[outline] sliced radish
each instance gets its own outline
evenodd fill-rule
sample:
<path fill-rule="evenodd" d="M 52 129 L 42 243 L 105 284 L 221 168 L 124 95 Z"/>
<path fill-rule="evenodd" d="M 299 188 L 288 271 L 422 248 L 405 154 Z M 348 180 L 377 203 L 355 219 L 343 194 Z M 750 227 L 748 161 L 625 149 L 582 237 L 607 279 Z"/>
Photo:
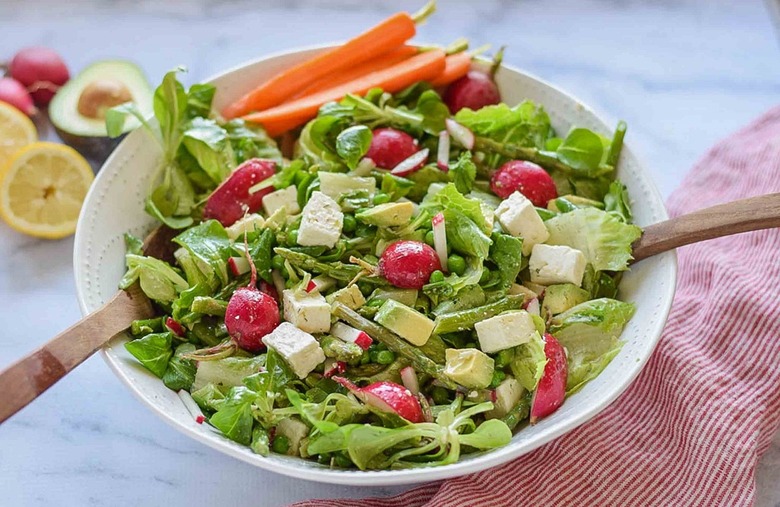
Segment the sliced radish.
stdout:
<path fill-rule="evenodd" d="M 365 158 L 361 159 L 355 168 L 351 173 L 351 175 L 356 176 L 370 176 L 371 172 L 376 168 L 376 163 L 372 159 L 364 157 Z"/>
<path fill-rule="evenodd" d="M 529 313 L 535 315 L 540 315 L 540 306 L 538 298 L 532 298 L 526 305 L 524 309 Z"/>
<path fill-rule="evenodd" d="M 437 155 L 437 166 L 443 171 L 447 172 L 449 169 L 450 145 L 450 134 L 446 131 L 439 132 L 439 139 Z"/>
<path fill-rule="evenodd" d="M 306 290 L 307 293 L 310 293 L 316 289 L 317 287 L 316 283 L 312 280 L 309 280 L 309 281 L 305 290 Z"/>
<path fill-rule="evenodd" d="M 310 280 L 306 288 L 306 292 L 310 293 L 316 290 L 321 293 L 335 286 L 336 280 L 330 277 L 322 275 L 320 275 Z"/>
<path fill-rule="evenodd" d="M 406 387 L 387 381 L 377 382 L 361 388 L 357 386 L 347 379 L 342 377 L 334 376 L 333 380 L 345 387 L 364 403 L 382 412 L 394 413 L 413 423 L 423 422 L 424 418 L 421 406 L 417 398 Z"/>
<path fill-rule="evenodd" d="M 429 153 L 429 149 L 426 148 L 415 153 L 398 164 L 391 170 L 391 174 L 399 176 L 405 176 L 414 172 L 422 168 L 425 164 L 428 158 Z"/>
<path fill-rule="evenodd" d="M 420 391 L 419 385 L 419 381 L 415 370 L 410 366 L 406 366 L 400 370 L 400 376 L 403 384 L 413 395 L 418 395 Z"/>
<path fill-rule="evenodd" d="M 551 414 L 557 410 L 564 401 L 567 381 L 568 368 L 565 350 L 561 344 L 550 334 L 546 333 L 544 337 L 547 363 L 532 400 L 530 415 L 530 423 L 535 424 L 538 420 Z"/>
<path fill-rule="evenodd" d="M 335 322 L 330 329 L 330 334 L 345 342 L 354 343 L 366 351 L 373 343 L 373 339 L 366 333 L 341 322 Z"/>
<path fill-rule="evenodd" d="M 433 233 L 435 250 L 440 261 L 442 270 L 446 271 L 448 255 L 447 254 L 447 246 L 446 227 L 444 215 L 440 212 L 433 217 L 432 222 Z"/>
<path fill-rule="evenodd" d="M 228 260 L 228 265 L 232 274 L 235 276 L 239 276 L 249 272 L 250 270 L 250 266 L 248 260 L 244 257 L 230 257 Z"/>
<path fill-rule="evenodd" d="M 177 394 L 182 401 L 188 411 L 192 416 L 196 423 L 201 424 L 205 421 L 205 417 L 200 408 L 192 397 L 190 393 L 183 389 L 179 390 Z"/>
<path fill-rule="evenodd" d="M 175 334 L 180 337 L 185 337 L 186 333 L 185 330 L 181 324 L 173 319 L 172 317 L 167 317 L 165 324 L 168 329 Z"/>
<path fill-rule="evenodd" d="M 452 137 L 452 138 L 468 150 L 474 149 L 475 137 L 472 131 L 468 128 L 449 118 L 445 120 L 446 129 Z"/>
<path fill-rule="evenodd" d="M 336 360 L 331 358 L 327 358 L 324 364 L 324 377 L 329 378 L 335 375 L 343 373 L 346 371 L 347 364 L 345 362 Z"/>

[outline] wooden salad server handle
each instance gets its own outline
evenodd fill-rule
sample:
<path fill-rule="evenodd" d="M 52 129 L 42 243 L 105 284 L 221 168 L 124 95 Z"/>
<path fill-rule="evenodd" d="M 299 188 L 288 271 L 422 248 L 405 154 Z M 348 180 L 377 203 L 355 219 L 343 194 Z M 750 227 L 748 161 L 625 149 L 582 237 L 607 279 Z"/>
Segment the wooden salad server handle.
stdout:
<path fill-rule="evenodd" d="M 641 237 L 632 245 L 634 262 L 686 245 L 715 238 L 751 231 L 780 227 L 780 193 L 773 193 L 726 203 L 707 208 L 646 227 Z"/>
<path fill-rule="evenodd" d="M 126 291 L 120 290 L 103 306 L 37 349 L 0 372 L 0 423 L 5 421 L 36 398 L 114 337 L 127 329 L 134 320 L 152 317 L 155 312 L 151 303 L 136 283 Z M 147 255 L 164 259 L 170 258 L 172 253 L 171 240 L 176 232 L 166 227 L 158 227 L 144 241 L 144 251 Z"/>

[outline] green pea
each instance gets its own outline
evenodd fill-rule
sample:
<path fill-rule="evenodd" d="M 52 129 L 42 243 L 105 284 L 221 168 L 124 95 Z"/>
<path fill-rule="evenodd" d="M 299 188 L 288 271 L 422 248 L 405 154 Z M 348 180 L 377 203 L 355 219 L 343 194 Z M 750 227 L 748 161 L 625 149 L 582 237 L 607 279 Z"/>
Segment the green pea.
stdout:
<path fill-rule="evenodd" d="M 503 368 L 507 366 L 513 360 L 514 356 L 514 349 L 510 348 L 502 350 L 496 354 L 494 359 L 496 368 Z"/>
<path fill-rule="evenodd" d="M 388 350 L 387 346 L 385 343 L 381 342 L 378 342 L 372 345 L 377 351 L 379 351 Z"/>
<path fill-rule="evenodd" d="M 445 277 L 441 270 L 435 270 L 431 275 L 429 281 L 431 283 L 435 283 L 444 281 Z"/>
<path fill-rule="evenodd" d="M 288 231 L 287 236 L 287 243 L 290 245 L 297 245 L 298 243 L 298 229 L 292 229 Z"/>
<path fill-rule="evenodd" d="M 495 388 L 506 378 L 506 374 L 501 370 L 494 370 L 492 379 L 489 388 Z"/>
<path fill-rule="evenodd" d="M 345 452 L 341 452 L 334 455 L 334 464 L 341 468 L 351 468 L 353 464 L 351 460 Z"/>
<path fill-rule="evenodd" d="M 357 226 L 357 222 L 354 216 L 350 214 L 345 214 L 343 218 L 343 224 L 342 228 L 343 232 L 348 233 L 354 232 Z"/>
<path fill-rule="evenodd" d="M 364 351 L 360 358 L 360 364 L 362 365 L 370 363 L 371 361 L 370 355 L 368 351 Z"/>
<path fill-rule="evenodd" d="M 357 285 L 362 294 L 366 297 L 370 296 L 370 295 L 373 291 L 374 287 L 370 283 L 364 282 L 360 282 L 360 280 L 357 284 Z"/>
<path fill-rule="evenodd" d="M 272 445 L 272 450 L 277 453 L 282 454 L 286 454 L 290 447 L 290 443 L 289 438 L 284 435 L 277 435 L 274 439 Z"/>
<path fill-rule="evenodd" d="M 425 243 L 433 247 L 434 245 L 434 234 L 432 230 L 426 233 L 424 239 Z"/>
<path fill-rule="evenodd" d="M 444 405 L 449 404 L 450 400 L 449 399 L 449 391 L 445 388 L 437 386 L 432 390 L 431 394 L 434 404 L 439 405 Z"/>
<path fill-rule="evenodd" d="M 387 203 L 391 200 L 390 196 L 387 194 L 382 192 L 378 192 L 374 195 L 373 200 L 373 204 L 376 205 Z"/>
<path fill-rule="evenodd" d="M 388 365 L 394 362 L 395 358 L 395 354 L 391 351 L 387 350 L 377 351 L 376 358 L 376 363 L 383 365 Z"/>
<path fill-rule="evenodd" d="M 284 258 L 278 254 L 274 254 L 271 261 L 272 265 L 272 268 L 280 271 L 283 270 L 284 266 Z"/>
<path fill-rule="evenodd" d="M 466 268 L 466 264 L 465 260 L 461 255 L 453 254 L 448 257 L 447 266 L 449 271 L 458 275 L 464 275 Z"/>
<path fill-rule="evenodd" d="M 487 267 L 483 267 L 483 269 L 481 277 L 479 281 L 480 285 L 481 284 L 485 283 L 490 279 L 491 273 Z"/>

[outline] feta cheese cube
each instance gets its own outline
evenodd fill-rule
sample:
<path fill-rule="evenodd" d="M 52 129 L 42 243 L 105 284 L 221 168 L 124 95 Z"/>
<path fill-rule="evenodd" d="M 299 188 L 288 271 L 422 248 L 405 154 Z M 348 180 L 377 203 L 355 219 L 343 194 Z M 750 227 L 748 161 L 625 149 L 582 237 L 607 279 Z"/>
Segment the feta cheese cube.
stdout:
<path fill-rule="evenodd" d="M 304 331 L 311 333 L 327 332 L 330 328 L 330 324 L 331 308 L 323 296 L 317 292 L 309 293 L 287 289 L 283 291 L 284 319 Z"/>
<path fill-rule="evenodd" d="M 520 310 L 498 315 L 474 324 L 481 350 L 487 353 L 494 353 L 529 342 L 537 331 L 532 317 L 528 312 Z"/>
<path fill-rule="evenodd" d="M 550 237 L 546 226 L 533 205 L 524 195 L 516 191 L 503 201 L 495 211 L 496 216 L 503 229 L 512 236 L 520 236 L 523 240 L 523 255 L 529 255 L 534 245 L 545 241 Z"/>
<path fill-rule="evenodd" d="M 515 378 L 508 376 L 505 380 L 500 383 L 495 390 L 495 395 L 494 408 L 485 413 L 485 417 L 490 419 L 503 417 L 508 414 L 510 410 L 516 406 L 526 391 Z"/>
<path fill-rule="evenodd" d="M 359 177 L 342 173 L 324 172 L 319 172 L 320 182 L 320 191 L 336 201 L 342 194 L 358 191 L 363 191 L 367 192 L 369 196 L 373 195 L 376 189 L 376 180 L 372 177 Z"/>
<path fill-rule="evenodd" d="M 264 344 L 281 356 L 299 378 L 303 379 L 321 363 L 325 360 L 325 355 L 319 344 L 311 334 L 307 333 L 287 322 L 282 322 L 276 329 L 262 339 Z"/>
<path fill-rule="evenodd" d="M 322 246 L 333 248 L 340 237 L 343 225 L 343 215 L 338 204 L 331 198 L 319 191 L 314 191 L 304 208 L 298 235 L 298 244 L 302 246 Z"/>
<path fill-rule="evenodd" d="M 261 215 L 254 213 L 246 216 L 240 219 L 230 226 L 225 229 L 229 238 L 234 241 L 243 237 L 244 233 L 251 233 L 264 227 L 265 221 Z"/>
<path fill-rule="evenodd" d="M 529 263 L 529 269 L 531 281 L 542 285 L 569 283 L 580 286 L 583 278 L 587 263 L 586 257 L 581 251 L 565 246 L 538 244 L 533 247 Z"/>
<path fill-rule="evenodd" d="M 293 215 L 300 213 L 301 210 L 297 200 L 297 187 L 292 185 L 283 189 L 277 190 L 268 194 L 263 197 L 262 202 L 265 212 L 269 216 L 284 206 L 288 214 Z"/>

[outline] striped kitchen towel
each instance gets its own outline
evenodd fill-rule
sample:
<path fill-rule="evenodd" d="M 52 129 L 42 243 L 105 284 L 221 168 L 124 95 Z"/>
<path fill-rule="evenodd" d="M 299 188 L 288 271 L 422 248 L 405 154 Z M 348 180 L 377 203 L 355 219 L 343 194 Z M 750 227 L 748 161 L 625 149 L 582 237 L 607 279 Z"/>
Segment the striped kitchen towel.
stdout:
<path fill-rule="evenodd" d="M 780 421 L 780 230 L 768 230 L 713 240 L 680 249 L 677 294 L 663 337 L 644 371 L 621 397 L 592 421 L 535 451 L 502 466 L 468 476 L 418 487 L 398 496 L 383 499 L 306 501 L 296 506 L 415 507 L 616 505 L 621 506 L 751 506 L 755 499 L 755 471 L 758 460 L 768 447 Z M 667 203 L 671 214 L 676 216 L 724 202 L 780 190 L 780 107 L 716 146 L 700 161 Z"/>

